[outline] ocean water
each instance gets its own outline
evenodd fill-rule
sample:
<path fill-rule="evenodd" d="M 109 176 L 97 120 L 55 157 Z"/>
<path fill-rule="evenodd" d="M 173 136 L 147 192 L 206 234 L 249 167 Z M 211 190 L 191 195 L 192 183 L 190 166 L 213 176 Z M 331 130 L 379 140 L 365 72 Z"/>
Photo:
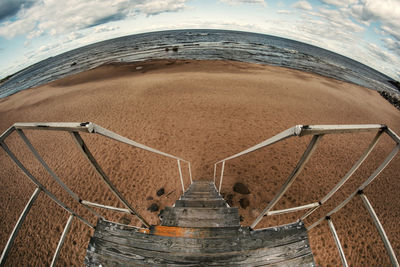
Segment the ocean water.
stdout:
<path fill-rule="evenodd" d="M 281 66 L 319 74 L 325 76 L 353 83 L 376 90 L 384 90 L 392 92 L 398 91 L 388 82 L 391 78 L 365 65 L 343 56 L 308 44 L 273 36 L 252 33 L 220 30 L 177 30 L 171 31 L 155 32 L 126 36 L 97 43 L 76 49 L 47 59 L 37 63 L 17 73 L 0 86 L 0 99 L 19 91 L 40 85 L 111 62 L 131 62 L 155 59 L 192 59 L 209 60 L 213 59 L 232 60 L 262 64 Z M 173 47 L 177 47 L 178 51 L 174 51 Z"/>

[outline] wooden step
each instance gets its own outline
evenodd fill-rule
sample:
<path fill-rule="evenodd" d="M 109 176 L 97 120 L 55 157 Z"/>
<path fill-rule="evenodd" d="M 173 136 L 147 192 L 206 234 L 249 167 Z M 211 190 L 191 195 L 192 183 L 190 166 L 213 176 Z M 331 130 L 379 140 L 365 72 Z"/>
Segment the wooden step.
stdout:
<path fill-rule="evenodd" d="M 95 233 L 90 241 L 85 261 L 88 266 L 183 266 L 293 266 L 315 266 L 309 245 L 306 229 L 301 222 L 278 227 L 252 231 L 246 227 L 222 228 L 209 228 L 201 229 L 158 226 L 163 230 L 153 227 L 149 230 L 99 220 Z M 177 236 L 161 235 L 173 231 Z M 166 231 L 169 227 L 171 231 Z"/>
<path fill-rule="evenodd" d="M 175 208 L 166 207 L 160 214 L 161 225 L 168 226 L 191 227 L 228 227 L 239 226 L 239 216 L 238 209 L 230 207 L 216 208 L 202 208 L 188 207 L 190 208 L 182 207 L 173 207 Z"/>
<path fill-rule="evenodd" d="M 211 199 L 199 200 L 196 198 L 197 199 L 193 199 L 177 200 L 175 203 L 175 207 L 203 207 L 212 208 L 223 207 L 227 207 L 227 205 L 226 201 L 223 200 L 218 198 L 219 199 Z"/>
<path fill-rule="evenodd" d="M 230 266 L 314 266 L 314 262 L 309 245 L 307 232 L 302 222 L 254 231 L 247 227 L 240 226 L 238 209 L 229 207 L 224 200 L 218 193 L 213 183 L 202 181 L 195 181 L 175 204 L 174 207 L 167 207 L 160 212 L 161 225 L 144 229 L 106 221 L 99 219 L 94 234 L 90 241 L 85 261 L 88 266 Z"/>
<path fill-rule="evenodd" d="M 217 194 L 213 193 L 205 192 L 195 192 L 191 193 L 186 193 L 181 197 L 188 198 L 221 198 L 222 200 L 222 197 Z"/>

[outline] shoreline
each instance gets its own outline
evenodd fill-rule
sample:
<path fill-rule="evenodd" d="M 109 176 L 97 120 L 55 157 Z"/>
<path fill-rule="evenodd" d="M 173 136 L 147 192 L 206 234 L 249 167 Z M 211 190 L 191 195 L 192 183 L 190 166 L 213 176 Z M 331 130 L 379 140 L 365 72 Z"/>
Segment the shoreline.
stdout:
<path fill-rule="evenodd" d="M 370 90 L 376 91 L 386 100 L 396 108 L 400 110 L 400 92 L 390 92 L 385 90 L 381 90 L 367 87 L 348 81 L 331 77 L 305 70 L 301 70 L 287 66 L 286 67 L 262 63 L 249 63 L 244 61 L 236 60 L 214 60 L 210 59 L 200 60 L 169 59 L 152 59 L 148 60 L 129 62 L 112 62 L 104 63 L 94 68 L 90 69 L 77 73 L 68 75 L 59 79 L 43 84 L 15 92 L 7 96 L 0 99 L 0 101 L 5 98 L 23 91 L 33 89 L 44 86 L 48 84 L 51 84 L 59 80 L 65 79 L 71 76 L 79 75 L 80 73 L 84 73 L 96 69 L 109 66 L 139 66 L 143 64 L 150 63 L 166 61 L 170 62 L 191 61 L 202 61 L 206 62 L 208 61 L 212 62 L 217 61 L 228 61 L 265 66 L 275 67 L 292 70 L 298 71 L 315 75 L 325 78 L 347 83 L 366 88 Z M 22 70 L 8 76 L 1 81 L 0 82 L 0 86 L 4 82 L 11 78 L 22 71 Z M 394 86 L 399 90 L 398 86 L 398 82 L 391 80 L 387 81 Z"/>
<path fill-rule="evenodd" d="M 191 161 L 194 179 L 211 179 L 215 162 L 258 143 L 297 124 L 385 124 L 400 134 L 400 113 L 375 91 L 323 76 L 286 68 L 230 61 L 159 60 L 134 63 L 106 65 L 61 79 L 39 87 L 24 90 L 0 100 L 0 133 L 16 122 L 90 121 L 138 142 Z M 160 209 L 172 205 L 181 193 L 180 184 L 175 161 L 169 161 L 106 139 L 83 135 L 85 141 L 110 178 L 144 217 L 154 224 L 158 222 L 157 214 L 146 209 L 153 203 L 157 203 Z M 226 164 L 222 193 L 229 197 L 244 219 L 242 225 L 249 225 L 272 198 L 292 170 L 308 143 L 306 138 L 293 138 Z M 326 136 L 305 170 L 275 209 L 291 208 L 295 205 L 310 203 L 328 192 L 353 165 L 373 137 L 373 133 L 360 135 Z M 46 134 L 42 131 L 27 131 L 27 135 L 39 152 L 65 183 L 86 200 L 119 207 L 118 202 L 86 164 L 72 144 L 70 136 L 56 133 Z M 34 206 L 26 225 L 35 224 L 35 232 L 24 226 L 16 242 L 9 263 L 16 265 L 39 264 L 50 260 L 68 216 L 42 195 Z M 359 203 L 355 201 L 333 218 L 349 261 L 362 265 L 385 265 L 389 263 L 379 238 L 366 213 L 355 212 Z M 397 255 L 400 251 L 400 230 L 397 226 L 397 219 L 400 215 L 400 201 L 397 197 L 400 187 L 397 177 L 400 172 L 399 155 L 366 191 L 380 218 Z M 3 248 L 10 232 L 33 189 L 32 185 L 2 151 L 0 161 L 5 163 L 5 168 L 0 168 L 0 203 L 4 203 L 0 217 L 4 229 L 0 234 L 0 247 Z M 322 225 L 309 233 L 311 246 L 317 265 L 336 265 L 341 263 L 327 225 Z M 388 139 L 383 138 L 377 149 L 349 181 L 337 194 L 321 213 L 348 195 L 384 158 L 393 145 Z M 74 222 L 60 257 L 60 264 L 77 265 L 83 263 L 89 232 L 81 223 Z M 33 174 L 43 179 L 44 184 L 69 205 L 76 207 L 36 162 L 14 133 L 6 142 Z M 267 227 L 296 219 L 295 214 L 286 218 L 279 216 L 264 219 L 259 227 Z M 245 183 L 251 193 L 245 196 L 232 192 L 234 182 Z M 121 214 L 106 213 L 116 222 L 127 221 Z M 240 208 L 240 199 L 246 197 L 249 202 L 248 208 Z M 165 196 L 158 197 L 156 193 L 161 187 L 165 187 Z M 135 219 L 129 218 L 132 224 L 136 224 Z M 322 214 L 316 213 L 312 220 Z M 356 242 L 363 239 L 364 244 Z"/>

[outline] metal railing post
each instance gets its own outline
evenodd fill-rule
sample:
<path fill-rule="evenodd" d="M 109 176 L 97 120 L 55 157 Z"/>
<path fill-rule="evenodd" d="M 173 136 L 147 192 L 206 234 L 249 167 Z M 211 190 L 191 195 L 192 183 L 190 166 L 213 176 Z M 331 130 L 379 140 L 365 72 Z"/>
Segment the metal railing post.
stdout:
<path fill-rule="evenodd" d="M 215 163 L 214 166 L 214 175 L 213 173 L 214 185 L 216 182 L 216 173 L 217 163 Z"/>
<path fill-rule="evenodd" d="M 55 266 L 56 263 L 58 259 L 60 252 L 61 249 L 64 243 L 66 236 L 67 235 L 71 225 L 74 215 L 71 214 L 69 217 L 59 241 L 55 252 L 51 263 L 50 265 L 51 267 Z"/>
<path fill-rule="evenodd" d="M 188 160 L 187 164 L 188 162 L 188 168 L 191 185 L 193 183 L 192 176 L 191 168 L 191 164 Z"/>
<path fill-rule="evenodd" d="M 383 130 L 379 130 L 367 148 L 362 155 L 352 167 L 345 175 L 335 186 L 328 194 L 321 199 L 319 203 L 320 205 L 310 210 L 303 215 L 300 219 L 300 220 L 304 220 L 305 219 L 315 211 L 327 201 L 342 187 L 361 165 L 369 155 L 375 147 L 380 139 L 384 131 Z"/>
<path fill-rule="evenodd" d="M 275 210 L 269 211 L 265 214 L 268 216 L 273 215 L 277 215 L 294 212 L 302 210 L 307 209 L 313 208 L 319 205 L 319 204 L 317 201 L 316 203 L 312 203 L 300 206 L 285 209 L 279 210 Z"/>
<path fill-rule="evenodd" d="M 183 177 L 181 167 L 180 160 L 178 159 L 177 161 L 178 167 L 180 178 L 182 188 L 183 194 L 185 191 L 183 180 Z"/>
<path fill-rule="evenodd" d="M 326 219 L 328 223 L 330 229 L 339 252 L 343 266 L 348 267 L 348 264 L 346 259 L 339 239 L 335 228 L 332 222 L 330 217 L 328 216 Z"/>
<path fill-rule="evenodd" d="M 150 224 L 132 207 L 117 189 L 113 184 L 105 173 L 95 159 L 86 145 L 78 132 L 70 132 L 72 136 L 80 150 L 86 158 L 87 158 L 91 165 L 95 170 L 110 189 L 116 196 L 131 212 L 134 215 L 147 227 L 150 227 Z"/>
<path fill-rule="evenodd" d="M 251 225 L 250 227 L 254 229 L 254 228 L 261 220 L 267 212 L 271 210 L 284 194 L 288 189 L 303 169 L 305 165 L 315 150 L 317 145 L 321 139 L 322 135 L 314 135 L 308 146 L 294 169 L 291 174 L 283 185 L 280 190 L 275 196 L 269 203 L 267 206 Z"/>
<path fill-rule="evenodd" d="M 218 192 L 220 193 L 221 191 L 223 179 L 224 170 L 225 166 L 225 162 L 227 161 L 223 161 L 222 164 L 220 179 L 219 189 Z"/>
<path fill-rule="evenodd" d="M 94 215 L 99 218 L 99 217 L 103 217 L 101 216 L 88 206 L 82 204 L 82 199 L 66 185 L 48 165 L 39 154 L 30 141 L 21 129 L 17 129 L 16 131 L 35 157 L 42 165 L 50 175 L 67 193 L 80 204 L 83 206 Z"/>
<path fill-rule="evenodd" d="M 366 196 L 363 192 L 364 191 L 360 191 L 360 196 L 374 223 L 379 233 L 387 251 L 389 255 L 392 266 L 397 267 L 399 267 L 399 262 L 398 262 L 393 249 L 388 238 L 384 229 L 371 204 Z"/>
<path fill-rule="evenodd" d="M 6 144 L 2 142 L 0 142 L 1 147 L 5 150 L 8 155 L 24 173 L 34 184 L 38 187 L 51 199 L 61 207 L 65 210 L 71 214 L 73 214 L 84 223 L 88 226 L 92 228 L 94 228 L 94 226 L 81 216 L 77 214 L 72 210 L 68 207 L 53 194 L 34 177 L 28 170 L 18 159 L 10 150 Z"/>
<path fill-rule="evenodd" d="M 42 190 L 38 187 L 37 187 L 31 196 L 20 216 L 17 222 L 14 227 L 12 232 L 2 253 L 0 260 L 0 266 L 4 266 L 5 263 L 9 252 L 11 249 L 14 241 L 19 231 L 19 230 L 23 223 L 33 204 L 39 195 L 40 191 Z"/>
<path fill-rule="evenodd" d="M 322 217 L 310 226 L 308 227 L 307 228 L 308 232 L 310 230 L 319 224 L 324 220 L 326 216 L 330 216 L 335 213 L 339 211 L 342 208 L 349 202 L 350 202 L 353 197 L 357 195 L 357 193 L 358 193 L 366 188 L 382 171 L 391 161 L 396 155 L 399 152 L 400 148 L 400 144 L 398 144 L 385 159 L 383 162 L 371 175 L 358 189 L 351 194 L 342 202 L 329 212 L 327 213 L 325 217 Z"/>

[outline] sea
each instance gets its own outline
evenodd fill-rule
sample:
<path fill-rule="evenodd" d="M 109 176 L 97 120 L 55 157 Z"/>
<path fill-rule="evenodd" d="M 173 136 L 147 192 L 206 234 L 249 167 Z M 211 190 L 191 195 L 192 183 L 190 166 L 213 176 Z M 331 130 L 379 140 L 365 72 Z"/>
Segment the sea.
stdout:
<path fill-rule="evenodd" d="M 0 86 L 0 99 L 20 91 L 47 83 L 67 76 L 98 67 L 103 64 L 118 62 L 135 62 L 156 59 L 184 59 L 207 60 L 230 60 L 278 66 L 314 73 L 363 86 L 374 90 L 394 92 L 399 92 L 390 82 L 391 78 L 363 64 L 342 55 L 308 44 L 274 36 L 254 33 L 222 30 L 194 30 L 177 30 L 145 33 L 121 37 L 96 43 L 63 53 L 59 55 L 45 59 L 18 72 Z"/>

